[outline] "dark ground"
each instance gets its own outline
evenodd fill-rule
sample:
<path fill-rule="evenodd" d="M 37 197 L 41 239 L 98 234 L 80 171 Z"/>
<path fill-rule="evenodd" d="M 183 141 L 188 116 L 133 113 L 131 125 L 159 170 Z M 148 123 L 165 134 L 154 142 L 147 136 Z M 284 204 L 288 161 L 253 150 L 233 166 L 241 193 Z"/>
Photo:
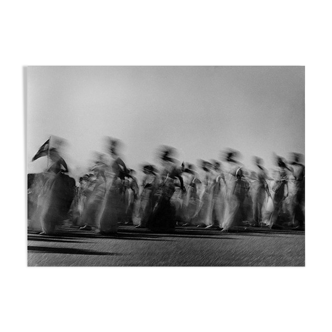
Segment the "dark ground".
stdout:
<path fill-rule="evenodd" d="M 177 227 L 174 233 L 169 234 L 153 233 L 145 229 L 137 229 L 132 226 L 120 226 L 118 234 L 114 236 L 103 236 L 90 231 L 81 231 L 77 229 L 68 228 L 57 235 L 50 236 L 28 233 L 28 266 L 305 266 L 305 236 L 303 231 L 281 230 L 272 230 L 265 228 L 242 228 L 237 232 L 222 233 L 218 230 Z"/>

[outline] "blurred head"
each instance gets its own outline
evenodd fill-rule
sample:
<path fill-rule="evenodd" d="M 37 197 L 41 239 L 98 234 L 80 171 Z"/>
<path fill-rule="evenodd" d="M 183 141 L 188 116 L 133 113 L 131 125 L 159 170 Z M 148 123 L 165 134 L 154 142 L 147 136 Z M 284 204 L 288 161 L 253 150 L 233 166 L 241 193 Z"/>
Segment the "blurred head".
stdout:
<path fill-rule="evenodd" d="M 201 167 L 205 172 L 209 172 L 211 170 L 212 166 L 212 164 L 210 162 L 202 160 L 201 159 L 199 163 Z"/>
<path fill-rule="evenodd" d="M 262 166 L 263 164 L 263 160 L 260 158 L 255 156 L 254 158 L 253 156 L 253 163 L 258 166 Z"/>
<path fill-rule="evenodd" d="M 120 140 L 110 137 L 105 137 L 104 146 L 105 151 L 114 158 L 119 156 L 121 150 L 123 146 L 122 142 Z"/>
<path fill-rule="evenodd" d="M 118 144 L 117 140 L 115 140 L 111 139 L 110 142 L 110 154 L 113 156 L 117 156 L 118 152 Z"/>
<path fill-rule="evenodd" d="M 222 153 L 222 160 L 223 160 L 230 163 L 235 163 L 239 162 L 236 160 L 240 157 L 240 153 L 237 151 L 232 149 L 228 149 Z"/>
<path fill-rule="evenodd" d="M 220 171 L 221 170 L 221 166 L 220 162 L 216 161 L 213 161 L 213 169 L 216 171 Z"/>
<path fill-rule="evenodd" d="M 278 166 L 281 167 L 285 167 L 285 164 L 282 158 L 280 157 L 278 157 L 277 162 Z"/>
<path fill-rule="evenodd" d="M 156 169 L 153 165 L 149 164 L 145 164 L 147 165 L 143 165 L 142 170 L 144 174 L 154 174 L 158 171 Z"/>
<path fill-rule="evenodd" d="M 174 161 L 175 160 L 171 157 L 170 156 L 168 152 L 166 152 L 162 155 L 161 160 L 164 162 L 169 163 L 173 163 Z"/>
<path fill-rule="evenodd" d="M 174 148 L 167 146 L 163 146 L 159 147 L 157 152 L 158 158 L 161 161 L 162 165 L 166 167 L 170 165 L 175 163 L 175 161 L 174 156 L 176 152 Z"/>
<path fill-rule="evenodd" d="M 286 166 L 286 165 L 283 158 L 280 156 L 275 155 L 275 162 L 278 167 L 280 167 L 285 168 Z"/>
<path fill-rule="evenodd" d="M 194 174 L 194 165 L 193 165 L 189 163 L 188 163 L 183 171 L 184 172 L 191 174 Z"/>
<path fill-rule="evenodd" d="M 242 168 L 239 168 L 237 169 L 235 174 L 238 179 L 242 178 L 243 176 L 243 172 Z"/>
<path fill-rule="evenodd" d="M 303 162 L 303 155 L 299 153 L 291 153 L 290 158 L 290 162 L 291 164 L 295 164 Z"/>

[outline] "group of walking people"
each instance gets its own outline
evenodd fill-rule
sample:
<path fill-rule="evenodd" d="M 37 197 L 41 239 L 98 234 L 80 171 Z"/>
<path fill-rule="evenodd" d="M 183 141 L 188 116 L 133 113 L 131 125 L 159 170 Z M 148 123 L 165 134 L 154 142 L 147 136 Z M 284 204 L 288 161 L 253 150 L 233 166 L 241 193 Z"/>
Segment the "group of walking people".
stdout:
<path fill-rule="evenodd" d="M 79 179 L 79 185 L 75 186 L 70 206 L 62 207 L 63 199 L 56 205 L 45 207 L 45 203 L 61 194 L 61 190 L 71 190 L 68 185 L 63 187 L 64 170 L 60 161 L 47 172 L 50 179 L 40 178 L 31 193 L 35 202 L 29 225 L 32 230 L 38 228 L 48 235 L 56 230 L 55 226 L 66 214 L 71 226 L 84 230 L 93 230 L 105 234 L 115 234 L 120 224 L 132 224 L 139 228 L 145 228 L 155 231 L 173 231 L 176 226 L 189 227 L 199 227 L 227 231 L 246 225 L 275 228 L 294 228 L 304 230 L 305 167 L 301 162 L 301 155 L 293 154 L 291 160 L 287 162 L 281 157 L 276 156 L 276 168 L 273 174 L 269 174 L 263 166 L 262 159 L 255 157 L 253 161 L 257 170 L 250 172 L 237 160 L 238 152 L 230 150 L 224 154 L 223 163 L 216 161 L 200 161 L 199 167 L 184 162 L 180 163 L 174 157 L 175 149 L 165 146 L 159 154 L 160 167 L 148 163 L 142 166 L 143 178 L 139 184 L 134 170 L 128 168 L 119 155 L 117 140 L 109 139 L 109 157 L 101 155 L 90 170 Z M 54 186 L 54 178 L 62 176 L 62 181 L 58 186 Z M 53 212 L 62 209 L 63 213 Z M 44 224 L 53 225 L 45 228 Z"/>

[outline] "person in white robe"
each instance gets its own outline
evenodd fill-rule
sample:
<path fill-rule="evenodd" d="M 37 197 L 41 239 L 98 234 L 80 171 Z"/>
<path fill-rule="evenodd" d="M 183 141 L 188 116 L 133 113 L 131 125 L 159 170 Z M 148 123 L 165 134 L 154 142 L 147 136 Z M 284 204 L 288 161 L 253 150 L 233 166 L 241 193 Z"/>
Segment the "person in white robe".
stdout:
<path fill-rule="evenodd" d="M 80 230 L 93 230 L 98 231 L 99 227 L 99 219 L 101 211 L 102 206 L 105 198 L 107 187 L 107 183 L 106 174 L 108 166 L 105 162 L 99 161 L 93 166 L 91 170 L 92 174 L 89 178 L 89 182 L 87 186 L 83 188 L 82 196 L 85 197 L 85 203 L 79 221 L 81 225 Z"/>
<path fill-rule="evenodd" d="M 48 169 L 39 179 L 34 190 L 38 190 L 40 192 L 36 195 L 37 201 L 36 208 L 33 214 L 30 226 L 33 230 L 37 231 L 41 230 L 42 235 L 46 234 L 47 235 L 57 233 L 57 227 L 60 226 L 63 221 L 69 217 L 69 212 L 75 193 L 75 180 L 67 175 L 68 169 L 66 162 L 64 160 L 59 154 L 56 148 L 49 148 L 48 156 L 52 163 Z"/>
<path fill-rule="evenodd" d="M 303 156 L 298 153 L 292 153 L 292 159 L 290 163 L 292 168 L 293 182 L 292 198 L 290 204 L 291 204 L 292 224 L 295 228 L 293 229 L 300 230 L 304 230 L 305 226 L 305 167 L 303 163 L 301 163 Z"/>
<path fill-rule="evenodd" d="M 212 197 L 212 202 L 210 214 L 210 219 L 211 223 L 205 228 L 217 229 L 221 229 L 221 226 L 224 219 L 225 208 L 226 204 L 226 182 L 224 174 L 221 168 L 221 164 L 217 161 L 213 161 L 213 168 L 211 169 L 212 187 L 211 185 Z"/>
<path fill-rule="evenodd" d="M 202 171 L 201 177 L 202 181 L 200 188 L 199 197 L 200 201 L 194 218 L 193 223 L 197 225 L 197 227 L 205 227 L 213 224 L 212 221 L 213 192 L 214 181 L 212 173 L 212 165 L 209 161 L 200 160 L 200 164 Z"/>
<path fill-rule="evenodd" d="M 136 224 L 136 228 L 144 228 L 146 227 L 151 214 L 154 200 L 154 196 L 158 183 L 159 179 L 157 175 L 157 170 L 153 165 L 147 164 L 143 166 L 144 177 L 142 181 L 142 190 L 140 195 L 137 201 L 137 211 L 134 218 L 134 224 Z"/>
<path fill-rule="evenodd" d="M 272 194 L 273 202 L 273 212 L 271 213 L 269 225 L 270 228 L 279 229 L 283 227 L 278 222 L 278 218 L 282 210 L 283 205 L 284 201 L 288 196 L 289 193 L 287 169 L 289 169 L 281 157 L 278 156 L 276 157 L 278 168 L 276 169 L 274 182 L 272 186 L 273 196 Z"/>
<path fill-rule="evenodd" d="M 271 196 L 269 188 L 267 181 L 267 174 L 266 170 L 263 166 L 263 162 L 261 158 L 254 157 L 254 162 L 257 168 L 256 175 L 256 181 L 252 183 L 252 188 L 253 188 L 252 192 L 253 206 L 253 218 L 254 226 L 258 227 L 262 225 L 263 219 L 263 209 L 267 202 L 268 197 Z"/>
<path fill-rule="evenodd" d="M 227 231 L 236 226 L 240 226 L 247 218 L 245 206 L 245 200 L 247 195 L 250 188 L 248 181 L 244 178 L 242 168 L 238 167 L 233 175 L 234 179 L 229 189 L 227 204 L 228 202 L 228 208 L 223 221 L 222 224 L 223 231 Z"/>
<path fill-rule="evenodd" d="M 198 177 L 198 175 L 194 168 L 194 165 L 188 164 L 184 170 L 183 175 L 183 179 L 186 190 L 183 194 L 182 214 L 184 222 L 183 226 L 193 226 L 195 217 L 200 203 L 199 196 L 199 189 L 201 182 Z"/>
<path fill-rule="evenodd" d="M 101 234 L 108 235 L 116 234 L 118 230 L 118 224 L 125 220 L 125 216 L 126 208 L 122 193 L 123 193 L 123 181 L 128 174 L 128 170 L 125 164 L 119 155 L 119 140 L 110 139 L 110 144 L 109 151 L 112 159 L 110 167 L 107 168 L 106 173 L 106 193 L 104 201 L 102 205 L 99 220 L 99 229 Z"/>
<path fill-rule="evenodd" d="M 133 220 L 134 214 L 135 204 L 138 197 L 139 189 L 135 175 L 135 171 L 131 169 L 132 170 L 128 170 L 129 172 L 128 177 L 126 177 L 125 184 L 125 199 L 126 213 L 125 211 L 126 216 L 126 220 L 125 224 L 133 225 Z"/>

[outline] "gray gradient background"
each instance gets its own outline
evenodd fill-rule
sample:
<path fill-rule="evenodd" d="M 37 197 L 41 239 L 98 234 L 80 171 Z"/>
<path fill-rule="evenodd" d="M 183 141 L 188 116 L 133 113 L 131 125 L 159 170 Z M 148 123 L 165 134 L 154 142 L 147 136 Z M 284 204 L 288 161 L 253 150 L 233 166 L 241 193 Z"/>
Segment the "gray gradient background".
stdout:
<path fill-rule="evenodd" d="M 242 152 L 242 161 L 249 169 L 253 168 L 252 161 L 253 154 L 262 157 L 267 168 L 272 168 L 272 152 L 287 157 L 292 152 L 305 153 L 305 107 L 304 103 L 305 83 L 305 67 L 100 67 L 27 67 L 27 172 L 37 172 L 46 167 L 46 158 L 42 158 L 32 163 L 31 158 L 51 134 L 64 138 L 68 141 L 64 156 L 73 175 L 81 175 L 92 156 L 93 151 L 103 152 L 104 136 L 116 137 L 124 142 L 123 153 L 124 159 L 129 167 L 137 169 L 142 162 L 156 162 L 154 158 L 157 147 L 162 144 L 170 145 L 178 149 L 178 159 L 194 163 L 199 159 L 220 159 L 220 152 L 229 146 Z"/>

